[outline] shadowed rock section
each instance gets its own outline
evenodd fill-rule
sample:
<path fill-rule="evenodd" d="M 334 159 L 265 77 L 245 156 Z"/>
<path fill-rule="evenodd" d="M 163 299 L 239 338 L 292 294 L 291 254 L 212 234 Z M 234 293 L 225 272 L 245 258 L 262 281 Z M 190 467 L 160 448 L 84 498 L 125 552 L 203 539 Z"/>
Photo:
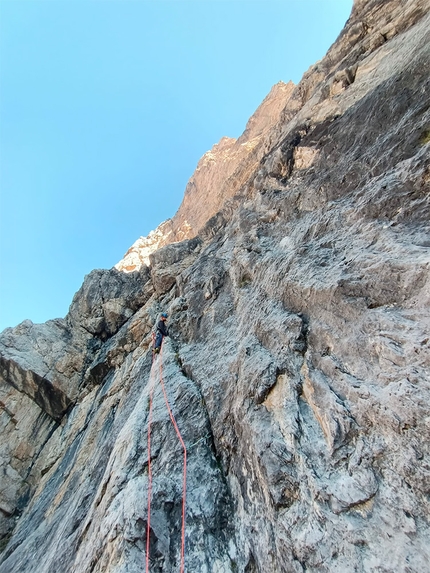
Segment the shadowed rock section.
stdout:
<path fill-rule="evenodd" d="M 159 249 L 145 251 L 149 266 L 138 263 L 139 272 L 94 271 L 85 280 L 66 317 L 37 326 L 28 321 L 1 334 L 0 343 L 4 364 L 13 364 L 33 393 L 15 381 L 8 367 L 0 378 L 1 468 L 0 493 L 1 573 L 143 572 L 146 556 L 148 467 L 147 434 L 150 384 L 155 384 L 151 450 L 153 477 L 150 547 L 151 572 L 179 571 L 182 491 L 182 450 L 171 423 L 160 385 L 161 366 L 168 397 L 188 450 L 186 534 L 186 570 L 211 573 L 372 572 L 426 573 L 429 561 L 430 471 L 430 278 L 430 137 L 430 2 L 421 0 L 395 1 L 356 0 L 351 17 L 325 58 L 310 69 L 297 86 L 277 86 L 275 111 L 270 112 L 272 93 L 245 132 L 242 142 L 260 138 L 227 175 L 217 174 L 215 187 L 221 192 L 199 216 L 198 227 L 180 243 L 163 231 Z M 151 362 L 151 331 L 161 311 L 168 311 L 171 337 L 164 342 L 162 355 Z M 53 416 L 56 399 L 35 399 L 45 384 L 53 384 L 73 405 Z M 201 178 L 199 193 L 215 193 Z M 224 141 L 225 150 L 242 144 Z"/>
<path fill-rule="evenodd" d="M 43 410 L 54 419 L 60 420 L 66 412 L 72 403 L 66 394 L 48 380 L 42 377 L 30 370 L 25 370 L 12 360 L 8 360 L 0 355 L 0 378 L 6 381 L 19 391 L 30 397 Z"/>

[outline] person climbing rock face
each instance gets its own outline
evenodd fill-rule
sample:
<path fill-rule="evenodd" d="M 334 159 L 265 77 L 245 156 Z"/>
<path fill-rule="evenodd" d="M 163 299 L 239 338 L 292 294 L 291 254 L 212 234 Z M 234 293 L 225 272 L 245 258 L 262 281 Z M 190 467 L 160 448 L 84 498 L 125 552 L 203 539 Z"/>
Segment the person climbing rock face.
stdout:
<path fill-rule="evenodd" d="M 157 325 L 157 328 L 153 352 L 155 354 L 159 353 L 164 337 L 169 335 L 168 329 L 166 323 L 168 316 L 166 312 L 162 313 L 159 321 Z"/>

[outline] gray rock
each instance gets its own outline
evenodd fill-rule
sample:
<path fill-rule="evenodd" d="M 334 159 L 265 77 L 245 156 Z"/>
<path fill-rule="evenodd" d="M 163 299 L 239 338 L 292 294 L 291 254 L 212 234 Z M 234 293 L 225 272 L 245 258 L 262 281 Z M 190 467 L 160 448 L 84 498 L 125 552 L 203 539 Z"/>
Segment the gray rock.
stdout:
<path fill-rule="evenodd" d="M 81 327 L 91 334 L 105 340 L 117 332 L 122 325 L 149 299 L 153 291 L 149 283 L 149 270 L 144 265 L 139 272 L 124 273 L 114 268 L 109 270 L 95 270 L 85 277 L 84 283 L 73 299 L 67 318 L 72 327 Z"/>
<path fill-rule="evenodd" d="M 388 1 L 356 0 L 351 17 L 327 56 L 308 71 L 298 86 L 275 89 L 276 107 L 270 113 L 270 97 L 247 129 L 242 144 L 258 137 L 258 145 L 234 165 L 236 142 L 226 141 L 215 150 L 229 174 L 212 177 L 207 155 L 195 180 L 219 183 L 223 192 L 195 215 L 199 238 L 170 244 L 149 255 L 150 267 L 133 274 L 94 270 L 76 295 L 67 318 L 37 325 L 27 322 L 0 335 L 4 379 L 0 380 L 1 467 L 0 528 L 3 541 L 0 572 L 131 572 L 145 570 L 148 512 L 148 443 L 149 397 L 155 383 L 151 430 L 152 499 L 151 504 L 150 571 L 168 572 L 180 569 L 183 453 L 166 406 L 161 380 L 187 449 L 186 571 L 216 573 L 364 572 L 426 573 L 429 560 L 430 404 L 430 258 L 429 61 L 429 0 Z M 168 311 L 171 338 L 164 341 L 162 354 L 151 363 L 151 331 L 162 309 Z M 50 383 L 56 390 L 55 399 L 38 399 Z M 168 226 L 168 243 L 176 239 L 173 219 Z M 188 198 L 180 209 L 185 221 Z"/>

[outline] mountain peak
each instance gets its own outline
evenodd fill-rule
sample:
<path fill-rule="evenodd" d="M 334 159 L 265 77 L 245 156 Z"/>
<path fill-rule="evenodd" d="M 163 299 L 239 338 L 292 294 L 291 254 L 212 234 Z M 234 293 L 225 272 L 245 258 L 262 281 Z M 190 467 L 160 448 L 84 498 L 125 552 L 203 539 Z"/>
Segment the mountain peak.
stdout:
<path fill-rule="evenodd" d="M 264 154 L 270 132 L 276 127 L 295 87 L 291 81 L 287 84 L 281 81 L 274 85 L 264 100 L 249 120 L 243 134 L 237 139 L 225 136 L 200 158 L 194 173 L 187 184 L 183 201 L 174 217 L 163 223 L 146 237 L 140 237 L 115 266 L 119 270 L 130 272 L 140 269 L 142 264 L 148 264 L 150 254 L 162 246 L 193 237 L 200 231 L 210 218 L 218 212 L 226 201 L 230 199 L 246 184 L 247 178 Z"/>
<path fill-rule="evenodd" d="M 240 573 L 425 572 L 430 561 L 429 501 L 430 417 L 430 160 L 428 95 L 430 91 L 430 0 L 363 0 L 355 3 L 353 14 L 326 57 L 309 69 L 298 85 L 278 83 L 256 111 L 239 139 L 222 138 L 198 163 L 177 213 L 145 238 L 139 238 L 124 258 L 124 268 L 92 271 L 74 297 L 67 316 L 38 326 L 28 321 L 0 334 L 0 418 L 3 436 L 0 451 L 0 573 L 129 573 L 145 569 L 159 573 L 178 571 Z"/>

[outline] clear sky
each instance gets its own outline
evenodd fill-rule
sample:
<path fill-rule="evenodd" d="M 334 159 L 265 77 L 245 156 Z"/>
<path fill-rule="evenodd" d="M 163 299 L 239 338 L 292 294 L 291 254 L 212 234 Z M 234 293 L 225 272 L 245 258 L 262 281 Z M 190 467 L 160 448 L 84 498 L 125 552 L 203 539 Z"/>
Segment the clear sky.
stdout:
<path fill-rule="evenodd" d="M 223 136 L 238 137 L 254 111 L 277 81 L 298 81 L 309 66 L 322 58 L 341 30 L 350 13 L 353 0 L 0 0 L 0 330 L 28 318 L 37 323 L 65 315 L 74 294 L 79 288 L 85 275 L 95 268 L 111 268 L 138 237 L 146 234 L 177 211 L 187 182 L 201 156 Z"/>

